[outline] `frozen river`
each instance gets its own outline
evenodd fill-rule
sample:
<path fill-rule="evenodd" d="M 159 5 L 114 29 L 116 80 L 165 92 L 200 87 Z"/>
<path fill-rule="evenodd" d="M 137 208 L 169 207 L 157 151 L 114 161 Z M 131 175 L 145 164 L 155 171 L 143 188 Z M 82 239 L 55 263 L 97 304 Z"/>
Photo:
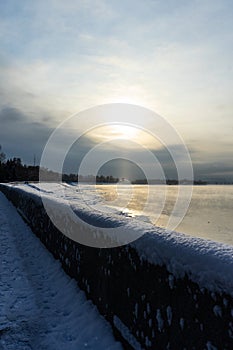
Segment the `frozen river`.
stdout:
<path fill-rule="evenodd" d="M 190 235 L 227 243 L 233 245 L 233 185 L 206 185 L 204 186 L 194 186 L 192 194 L 191 201 L 186 214 L 176 230 Z M 123 213 L 137 217 L 143 220 L 148 219 L 154 224 L 165 228 L 170 216 L 176 200 L 178 191 L 178 186 L 146 185 L 123 186 L 111 185 L 100 185 L 96 187 L 105 205 L 115 208 L 121 208 Z M 152 202 L 148 204 L 148 195 L 149 191 Z M 160 204 L 164 201 L 162 208 Z"/>

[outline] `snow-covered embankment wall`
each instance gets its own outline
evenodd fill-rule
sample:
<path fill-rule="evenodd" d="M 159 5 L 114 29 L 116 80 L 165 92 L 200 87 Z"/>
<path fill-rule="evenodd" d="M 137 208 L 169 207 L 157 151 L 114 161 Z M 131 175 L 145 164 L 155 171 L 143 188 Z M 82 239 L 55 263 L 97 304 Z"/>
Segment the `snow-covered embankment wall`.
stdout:
<path fill-rule="evenodd" d="M 125 347 L 131 346 L 135 349 L 232 349 L 233 339 L 233 247 L 225 245 L 187 237 L 183 235 L 152 228 L 142 237 L 135 242 L 122 247 L 105 249 L 93 248 L 82 245 L 73 241 L 57 230 L 51 222 L 46 213 L 39 195 L 30 193 L 20 188 L 0 184 L 0 189 L 16 207 L 35 233 L 56 258 L 60 260 L 66 272 L 77 280 L 79 285 L 93 301 L 97 306 L 99 310 L 110 322 L 118 335 L 125 339 Z"/>

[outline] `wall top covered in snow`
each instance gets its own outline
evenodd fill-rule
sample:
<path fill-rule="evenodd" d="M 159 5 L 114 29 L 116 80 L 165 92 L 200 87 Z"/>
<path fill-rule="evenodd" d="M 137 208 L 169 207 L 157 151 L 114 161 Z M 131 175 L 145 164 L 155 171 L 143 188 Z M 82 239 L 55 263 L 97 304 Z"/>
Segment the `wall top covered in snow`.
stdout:
<path fill-rule="evenodd" d="M 98 202 L 96 212 L 91 212 L 88 208 L 83 206 L 83 201 L 79 197 L 73 186 L 51 183 L 53 184 L 6 184 L 0 186 L 6 186 L 11 189 L 33 198 L 34 201 L 41 205 L 41 198 L 47 198 L 51 201 L 61 206 L 72 205 L 74 212 L 88 220 L 88 228 L 93 222 L 93 236 L 100 232 L 102 227 L 107 228 L 110 222 L 114 226 L 122 227 L 122 232 L 126 232 L 137 239 L 129 244 L 136 250 L 140 258 L 149 262 L 149 263 L 162 266 L 165 265 L 168 271 L 178 278 L 187 275 L 194 282 L 198 283 L 200 288 L 206 288 L 211 291 L 216 292 L 224 292 L 233 295 L 233 247 L 225 244 L 193 237 L 183 234 L 166 230 L 132 218 L 126 218 L 116 214 L 103 214 L 98 211 Z M 96 199 L 92 195 L 90 188 L 87 187 L 85 197 L 90 202 L 95 204 Z M 62 190 L 65 186 L 65 196 Z"/>

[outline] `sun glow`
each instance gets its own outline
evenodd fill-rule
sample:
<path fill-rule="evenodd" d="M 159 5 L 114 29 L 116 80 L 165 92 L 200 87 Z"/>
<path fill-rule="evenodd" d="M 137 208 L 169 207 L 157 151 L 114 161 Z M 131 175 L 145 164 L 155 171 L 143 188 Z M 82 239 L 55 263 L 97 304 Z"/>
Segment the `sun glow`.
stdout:
<path fill-rule="evenodd" d="M 126 140 L 135 141 L 139 139 L 141 130 L 136 127 L 130 125 L 124 124 L 107 124 L 109 125 L 104 125 L 97 128 L 96 128 L 88 133 L 88 137 L 90 137 L 95 140 L 99 142 L 105 142 L 117 140 Z"/>
<path fill-rule="evenodd" d="M 147 132 L 140 128 L 132 125 L 126 124 L 107 124 L 109 125 L 104 125 L 97 128 L 89 132 L 87 136 L 99 143 L 102 142 L 112 142 L 117 144 L 117 146 L 121 146 L 121 141 L 128 141 L 132 143 L 129 147 L 137 148 L 142 146 L 150 148 L 158 148 L 161 146 L 160 142 Z M 125 147 L 125 142 L 123 147 L 124 147 Z"/>
<path fill-rule="evenodd" d="M 136 140 L 139 135 L 140 131 L 138 128 L 131 126 L 122 124 L 120 125 L 109 125 L 109 137 L 112 139 L 117 139 L 132 140 Z"/>

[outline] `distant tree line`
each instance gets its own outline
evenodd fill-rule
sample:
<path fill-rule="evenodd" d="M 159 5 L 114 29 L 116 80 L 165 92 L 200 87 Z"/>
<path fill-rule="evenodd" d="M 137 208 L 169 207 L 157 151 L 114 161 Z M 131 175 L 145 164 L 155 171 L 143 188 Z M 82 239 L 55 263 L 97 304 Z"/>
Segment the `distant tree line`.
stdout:
<path fill-rule="evenodd" d="M 0 162 L 0 182 L 24 181 L 38 181 L 39 177 L 39 166 L 31 166 L 23 165 L 21 159 L 19 158 L 15 158 L 14 156 L 14 158 L 3 161 Z"/>
<path fill-rule="evenodd" d="M 199 185 L 203 185 L 207 184 L 207 182 L 200 180 L 191 181 L 189 180 L 184 179 L 177 181 L 179 180 L 173 179 L 166 179 L 162 180 L 158 179 L 148 179 L 150 180 L 144 179 L 139 179 L 131 182 L 133 183 L 131 184 L 151 184 L 149 185 L 158 184 L 176 185 L 192 184 Z"/>
<path fill-rule="evenodd" d="M 61 178 L 61 175 L 55 172 L 38 166 L 34 166 L 22 164 L 21 158 L 14 157 L 6 160 L 6 156 L 2 149 L 0 144 L 0 182 L 9 182 L 20 181 L 34 182 L 39 181 L 39 172 L 42 179 L 45 179 L 47 181 L 56 181 Z M 118 182 L 118 178 L 114 178 L 113 176 L 107 176 L 99 175 L 95 177 L 91 175 L 85 177 L 81 175 L 70 173 L 72 174 L 62 174 L 62 181 L 67 182 L 86 182 L 109 183 L 114 183 Z"/>
<path fill-rule="evenodd" d="M 63 174 L 62 177 L 62 181 L 67 182 L 75 182 L 94 183 L 116 183 L 120 180 L 119 179 L 112 176 L 113 175 L 108 176 L 100 175 L 94 176 L 92 175 L 84 176 L 76 174 Z"/>
<path fill-rule="evenodd" d="M 0 182 L 5 182 L 24 181 L 33 182 L 39 181 L 39 172 L 43 180 L 48 181 L 57 181 L 62 178 L 62 181 L 67 182 L 74 182 L 97 183 L 116 183 L 120 180 L 112 176 L 113 175 L 108 176 L 100 175 L 95 176 L 91 175 L 85 176 L 80 175 L 71 173 L 72 174 L 63 174 L 61 175 L 53 171 L 34 165 L 35 166 L 27 165 L 23 165 L 21 159 L 14 157 L 6 160 L 6 156 L 2 149 L 0 144 Z M 200 180 L 192 182 L 184 179 L 180 181 L 171 179 L 159 180 L 155 180 L 139 179 L 131 182 L 134 184 L 163 184 L 172 185 L 185 184 L 189 184 L 193 183 L 197 185 L 203 185 L 207 183 L 207 182 Z"/>

